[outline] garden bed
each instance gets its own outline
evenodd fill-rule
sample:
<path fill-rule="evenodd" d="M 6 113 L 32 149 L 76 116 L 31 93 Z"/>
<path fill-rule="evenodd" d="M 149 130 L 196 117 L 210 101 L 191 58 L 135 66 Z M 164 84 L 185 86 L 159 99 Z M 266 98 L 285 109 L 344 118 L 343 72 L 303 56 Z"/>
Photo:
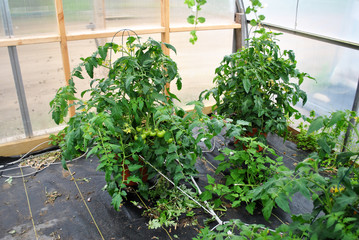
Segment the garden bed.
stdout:
<path fill-rule="evenodd" d="M 95 170 L 98 164 L 98 158 L 92 158 L 87 159 L 82 158 L 69 164 L 70 172 L 63 170 L 60 164 L 53 164 L 35 175 L 23 178 L 13 178 L 11 184 L 5 182 L 6 178 L 1 178 L 0 209 L 1 222 L 0 227 L 0 239 L 36 239 L 36 235 L 40 239 L 101 239 L 101 235 L 105 239 L 172 239 L 190 239 L 196 236 L 204 225 L 204 221 L 212 217 L 199 208 L 194 211 L 198 224 L 193 226 L 187 221 L 189 217 L 181 216 L 176 227 L 148 229 L 149 218 L 142 216 L 144 209 L 134 206 L 131 201 L 142 202 L 134 192 L 130 194 L 118 213 L 111 205 L 111 198 L 106 191 L 101 190 L 105 185 L 104 173 Z M 222 213 L 217 212 L 222 221 L 233 219 L 239 219 L 246 223 L 252 223 L 263 224 L 271 228 L 275 228 L 281 224 L 290 222 L 290 215 L 279 209 L 274 209 L 269 222 L 265 221 L 260 211 L 255 211 L 252 216 L 242 206 Z M 289 168 L 293 169 L 297 163 L 303 160 L 308 154 L 297 149 L 295 144 L 288 142 L 283 143 L 283 139 L 273 135 L 268 135 L 269 144 L 283 159 L 284 164 Z M 221 136 L 214 138 L 216 149 L 205 153 L 205 159 L 198 160 L 196 166 L 199 174 L 196 180 L 201 189 L 207 184 L 207 174 L 215 176 L 214 171 L 217 161 L 213 160 L 218 154 L 218 148 L 228 144 Z M 291 211 L 295 214 L 310 212 L 313 204 L 297 193 L 290 204 Z M 6 172 L 6 175 L 21 176 L 20 168 L 15 170 Z M 23 168 L 23 175 L 31 173 L 35 169 Z M 209 226 L 213 227 L 218 223 L 212 222 Z M 29 210 L 30 205 L 32 218 Z"/>

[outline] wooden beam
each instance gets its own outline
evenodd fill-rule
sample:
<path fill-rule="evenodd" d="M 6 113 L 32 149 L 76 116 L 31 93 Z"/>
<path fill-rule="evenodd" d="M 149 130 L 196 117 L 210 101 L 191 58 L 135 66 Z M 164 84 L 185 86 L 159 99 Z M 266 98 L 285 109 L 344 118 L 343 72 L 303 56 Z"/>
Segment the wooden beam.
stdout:
<path fill-rule="evenodd" d="M 68 49 L 67 40 L 64 17 L 63 6 L 62 0 L 55 0 L 55 4 L 56 12 L 58 27 L 60 38 L 60 43 L 62 58 L 64 73 L 67 86 L 69 82 L 71 76 L 70 63 Z M 74 116 L 75 114 L 75 106 L 71 106 L 73 107 L 70 107 L 69 112 L 70 117 Z M 69 101 L 69 105 L 73 103 L 73 101 Z"/>
<path fill-rule="evenodd" d="M 235 29 L 239 29 L 241 28 L 241 24 L 232 23 L 234 24 L 230 24 L 212 25 L 200 25 L 202 26 L 197 25 L 196 27 L 196 31 L 200 31 L 215 30 Z M 180 26 L 176 27 L 170 27 L 170 32 L 188 32 L 193 30 L 193 26 L 183 27 L 184 26 Z"/>
<path fill-rule="evenodd" d="M 62 38 L 58 35 L 47 35 L 45 36 L 28 37 L 16 38 L 12 38 L 0 39 L 0 47 L 17 46 L 22 45 L 26 45 L 46 43 L 60 42 Z M 170 42 L 169 33 L 176 32 L 188 32 L 194 29 L 190 26 L 185 26 L 169 27 L 166 35 L 166 27 L 162 27 L 144 28 L 132 28 L 136 33 L 140 35 L 145 34 L 150 34 L 161 33 L 161 41 Z M 66 41 L 72 41 L 83 40 L 99 38 L 106 38 L 111 37 L 118 31 L 110 30 L 97 30 L 93 31 L 70 33 L 66 35 Z M 225 24 L 223 25 L 213 25 L 197 26 L 195 30 L 202 31 L 212 30 L 235 29 L 240 29 L 242 24 Z"/>
<path fill-rule="evenodd" d="M 40 146 L 33 150 L 34 151 L 42 150 L 47 148 L 50 147 L 49 143 L 45 143 L 44 142 L 49 141 L 49 135 L 44 135 L 42 136 L 38 136 L 30 138 L 15 141 L 3 144 L 0 144 L 0 156 L 5 157 L 14 156 L 18 156 L 26 153 L 36 146 L 42 143 L 44 143 Z"/>
<path fill-rule="evenodd" d="M 14 38 L 0 39 L 0 47 L 18 46 L 21 45 L 37 44 L 46 43 L 60 42 L 60 37 L 57 35 L 48 35 L 46 36 L 28 37 L 18 38 Z"/>
<path fill-rule="evenodd" d="M 161 27 L 165 27 L 164 28 L 165 31 L 161 33 L 161 41 L 166 43 L 170 43 L 170 11 L 169 0 L 161 0 Z M 166 55 L 169 55 L 169 49 L 165 47 L 163 47 L 163 50 Z"/>
<path fill-rule="evenodd" d="M 67 36 L 67 41 L 71 41 L 84 40 L 98 38 L 110 38 L 114 36 L 117 32 L 117 29 L 116 31 L 112 30 L 96 30 L 98 31 L 87 32 L 83 32 L 69 33 Z M 149 34 L 160 33 L 164 32 L 166 30 L 162 27 L 158 27 L 154 28 L 130 28 L 139 35 L 145 34 Z M 131 32 L 128 33 L 131 34 Z"/>
<path fill-rule="evenodd" d="M 170 44 L 170 11 L 169 0 L 161 0 L 161 25 L 164 29 L 164 32 L 161 33 L 161 40 L 162 42 Z M 164 54 L 169 56 L 170 54 L 170 52 L 168 48 L 163 45 L 162 48 Z M 168 94 L 167 92 L 170 90 L 170 85 L 171 84 L 167 83 L 165 88 L 165 93 Z"/>

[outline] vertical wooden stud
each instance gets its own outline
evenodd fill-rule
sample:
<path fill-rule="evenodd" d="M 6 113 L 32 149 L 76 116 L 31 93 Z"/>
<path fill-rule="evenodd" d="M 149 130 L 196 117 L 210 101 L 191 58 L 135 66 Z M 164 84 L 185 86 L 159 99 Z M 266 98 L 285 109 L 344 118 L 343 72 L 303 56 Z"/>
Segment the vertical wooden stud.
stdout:
<path fill-rule="evenodd" d="M 170 43 L 170 28 L 169 30 L 170 22 L 170 13 L 169 0 L 161 0 L 161 26 L 165 28 L 165 31 L 161 33 L 161 41 L 166 43 Z M 163 45 L 162 47 L 164 54 L 168 55 L 169 57 L 170 53 L 170 52 L 168 48 Z M 166 84 L 166 91 L 170 89 L 170 84 Z"/>
<path fill-rule="evenodd" d="M 58 27 L 60 38 L 60 43 L 62 58 L 63 67 L 66 81 L 66 83 L 68 86 L 71 75 L 70 64 L 68 49 L 66 32 L 65 25 L 63 8 L 63 4 L 62 0 L 55 0 L 55 4 L 56 12 Z M 75 115 L 75 108 L 73 105 L 69 110 L 70 117 L 71 117 Z M 73 101 L 70 101 L 69 104 L 73 104 Z"/>

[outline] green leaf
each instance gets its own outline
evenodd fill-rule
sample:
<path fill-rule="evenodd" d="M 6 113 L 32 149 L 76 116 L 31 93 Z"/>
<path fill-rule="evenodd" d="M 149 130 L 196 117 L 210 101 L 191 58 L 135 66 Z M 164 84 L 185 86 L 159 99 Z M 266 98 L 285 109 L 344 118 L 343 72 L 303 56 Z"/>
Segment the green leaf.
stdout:
<path fill-rule="evenodd" d="M 261 22 L 262 21 L 265 19 L 265 16 L 263 15 L 259 15 L 258 18 Z"/>
<path fill-rule="evenodd" d="M 191 15 L 187 17 L 187 22 L 191 24 L 195 24 L 195 16 L 193 15 Z"/>
<path fill-rule="evenodd" d="M 219 198 L 215 200 L 214 203 L 215 208 L 219 207 L 222 203 L 222 200 Z"/>
<path fill-rule="evenodd" d="M 324 127 L 323 117 L 319 117 L 317 118 L 311 123 L 307 132 L 307 135 L 311 134 L 311 133 L 316 131 L 322 128 L 323 127 Z"/>
<path fill-rule="evenodd" d="M 351 157 L 357 155 L 358 155 L 358 153 L 348 152 L 341 152 L 343 153 L 339 153 L 337 156 L 337 159 L 336 159 L 338 163 L 340 163 L 345 164 L 349 162 Z"/>
<path fill-rule="evenodd" d="M 93 67 L 94 67 L 90 62 L 86 62 L 85 64 L 85 68 L 87 72 L 91 79 L 92 77 L 93 79 Z"/>
<path fill-rule="evenodd" d="M 296 181 L 296 182 L 300 192 L 303 196 L 309 200 L 310 200 L 310 193 L 304 182 L 300 180 Z"/>
<path fill-rule="evenodd" d="M 318 144 L 326 153 L 330 154 L 331 153 L 331 149 L 327 142 L 325 138 L 321 138 L 318 140 Z"/>
<path fill-rule="evenodd" d="M 335 223 L 336 219 L 334 216 L 329 216 L 327 223 L 327 227 L 328 229 Z"/>
<path fill-rule="evenodd" d="M 345 192 L 345 194 L 343 194 L 337 198 L 335 203 L 333 207 L 334 209 L 339 210 L 345 209 L 347 205 L 352 204 L 357 200 L 357 195 L 353 192 Z"/>
<path fill-rule="evenodd" d="M 256 205 L 256 203 L 255 202 L 252 202 L 246 206 L 246 209 L 252 216 Z"/>
<path fill-rule="evenodd" d="M 169 145 L 168 150 L 167 152 L 170 153 L 176 152 L 177 150 L 177 146 L 176 145 L 172 143 L 172 144 Z"/>
<path fill-rule="evenodd" d="M 250 22 L 250 25 L 253 26 L 257 26 L 257 21 L 254 19 L 253 18 Z"/>
<path fill-rule="evenodd" d="M 67 161 L 63 158 L 61 161 L 62 165 L 62 167 L 66 170 L 68 170 L 66 162 Z"/>
<path fill-rule="evenodd" d="M 333 113 L 331 117 L 327 127 L 330 127 L 336 124 L 340 121 L 343 121 L 345 118 L 345 114 L 346 116 L 345 112 L 341 111 L 336 111 L 338 112 Z"/>
<path fill-rule="evenodd" d="M 79 71 L 75 71 L 72 75 L 77 77 L 81 79 L 84 79 L 84 77 L 83 77 L 81 72 Z"/>
<path fill-rule="evenodd" d="M 144 165 L 134 164 L 129 164 L 128 167 L 129 171 L 132 172 L 137 170 L 144 167 L 142 166 Z"/>
<path fill-rule="evenodd" d="M 217 155 L 214 159 L 214 160 L 223 161 L 225 158 L 226 157 L 222 154 Z"/>
<path fill-rule="evenodd" d="M 176 82 L 177 90 L 181 90 L 182 88 L 182 82 L 180 78 L 178 78 Z"/>
<path fill-rule="evenodd" d="M 249 92 L 251 85 L 250 80 L 247 78 L 245 78 L 242 80 L 244 88 L 246 93 L 250 93 Z"/>
<path fill-rule="evenodd" d="M 208 191 L 204 191 L 200 196 L 201 200 L 203 201 L 207 201 L 211 199 L 212 199 L 212 193 Z"/>
<path fill-rule="evenodd" d="M 197 19 L 199 23 L 204 23 L 205 22 L 205 18 L 203 17 L 198 17 L 198 19 Z"/>
<path fill-rule="evenodd" d="M 125 83 L 125 87 L 128 91 L 129 89 L 129 87 L 134 79 L 135 79 L 135 77 L 131 75 L 130 75 L 126 77 Z"/>
<path fill-rule="evenodd" d="M 112 199 L 112 200 L 111 204 L 115 207 L 113 208 L 118 211 L 123 199 L 120 193 L 115 193 Z"/>
<path fill-rule="evenodd" d="M 176 55 L 177 53 L 177 52 L 175 48 L 175 47 L 170 44 L 166 43 L 164 43 L 165 46 L 169 49 L 170 49 L 175 52 Z"/>
<path fill-rule="evenodd" d="M 263 204 L 264 208 L 262 210 L 263 215 L 266 220 L 268 221 L 271 215 L 272 211 L 273 208 L 275 203 L 274 202 L 273 200 L 265 200 L 267 201 L 263 201 Z"/>
<path fill-rule="evenodd" d="M 208 174 L 207 175 L 208 183 L 211 184 L 215 184 L 215 179 Z"/>
<path fill-rule="evenodd" d="M 99 54 L 103 60 L 105 60 L 107 56 L 107 54 L 108 46 L 99 46 L 98 50 L 99 52 Z"/>
<path fill-rule="evenodd" d="M 283 210 L 288 213 L 290 213 L 289 203 L 288 203 L 289 201 L 287 197 L 284 193 L 279 193 L 278 197 L 275 198 L 275 201 L 278 206 L 279 207 Z"/>

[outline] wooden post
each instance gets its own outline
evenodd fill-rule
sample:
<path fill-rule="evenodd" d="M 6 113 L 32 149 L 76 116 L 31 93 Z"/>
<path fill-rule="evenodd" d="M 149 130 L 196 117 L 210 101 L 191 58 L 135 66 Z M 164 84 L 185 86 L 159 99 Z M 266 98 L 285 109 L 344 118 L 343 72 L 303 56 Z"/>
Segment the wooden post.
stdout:
<path fill-rule="evenodd" d="M 57 20 L 60 38 L 60 43 L 62 58 L 63 67 L 66 81 L 67 86 L 68 84 L 71 76 L 70 63 L 68 51 L 67 39 L 65 25 L 63 8 L 63 4 L 62 0 L 55 0 L 55 4 Z M 70 117 L 74 116 L 75 114 L 75 108 L 73 105 L 69 110 Z M 73 104 L 73 101 L 70 101 L 69 104 Z"/>
<path fill-rule="evenodd" d="M 170 20 L 169 15 L 170 13 L 169 0 L 161 0 L 161 26 L 165 28 L 165 31 L 161 33 L 161 41 L 166 43 L 170 43 L 170 28 L 169 30 Z M 168 48 L 163 45 L 162 44 L 163 53 L 169 56 L 170 54 L 170 52 Z M 166 85 L 166 93 L 167 95 L 167 90 L 170 90 L 170 85 L 168 82 Z"/>
<path fill-rule="evenodd" d="M 234 32 L 233 52 L 237 52 L 239 50 L 243 47 L 243 39 L 242 30 L 241 28 L 239 29 L 235 29 L 233 30 Z M 242 16 L 241 16 L 243 13 L 236 12 L 235 15 L 235 23 L 241 24 L 242 26 Z"/>

